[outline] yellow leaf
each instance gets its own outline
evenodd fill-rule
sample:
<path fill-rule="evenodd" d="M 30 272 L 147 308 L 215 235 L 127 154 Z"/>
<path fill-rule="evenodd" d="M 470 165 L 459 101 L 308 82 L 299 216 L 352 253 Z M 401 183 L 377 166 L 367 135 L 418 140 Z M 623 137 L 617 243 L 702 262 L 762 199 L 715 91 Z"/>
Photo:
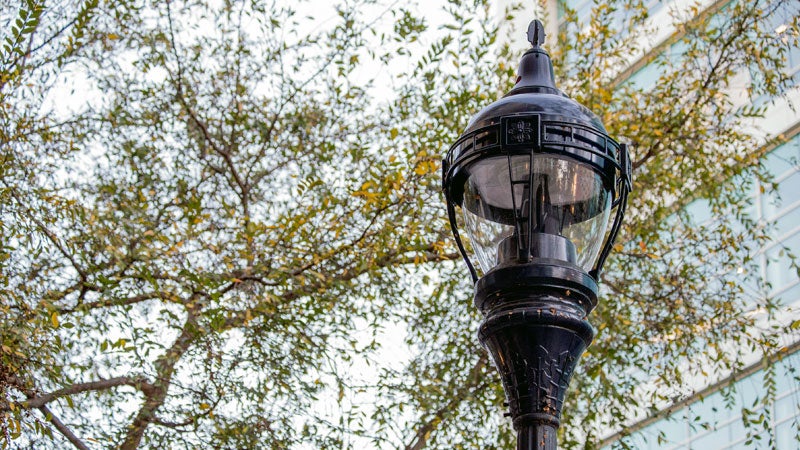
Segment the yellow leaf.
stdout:
<path fill-rule="evenodd" d="M 200 403 L 199 406 L 200 409 L 203 410 L 208 410 L 210 407 L 210 405 L 206 403 Z"/>
<path fill-rule="evenodd" d="M 53 327 L 56 327 L 56 329 L 59 325 L 58 314 L 57 312 L 53 312 L 51 315 L 51 320 Z"/>
<path fill-rule="evenodd" d="M 390 131 L 390 136 L 393 141 L 396 137 L 397 137 L 399 133 L 397 129 L 396 128 L 392 128 Z"/>

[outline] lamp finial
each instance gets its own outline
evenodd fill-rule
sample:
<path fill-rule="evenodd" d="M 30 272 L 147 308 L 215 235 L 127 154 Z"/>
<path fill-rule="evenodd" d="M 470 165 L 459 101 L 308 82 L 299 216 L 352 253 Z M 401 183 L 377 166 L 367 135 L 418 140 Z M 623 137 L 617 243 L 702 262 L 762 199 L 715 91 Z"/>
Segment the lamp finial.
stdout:
<path fill-rule="evenodd" d="M 537 48 L 544 43 L 545 39 L 545 34 L 544 27 L 541 21 L 535 18 L 529 25 L 527 32 L 527 38 L 534 48 Z"/>

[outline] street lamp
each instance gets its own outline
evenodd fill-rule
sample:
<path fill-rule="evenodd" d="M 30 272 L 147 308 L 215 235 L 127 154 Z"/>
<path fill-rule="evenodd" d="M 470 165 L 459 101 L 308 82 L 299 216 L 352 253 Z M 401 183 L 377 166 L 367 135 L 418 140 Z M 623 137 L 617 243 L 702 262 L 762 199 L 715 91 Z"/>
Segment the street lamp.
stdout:
<path fill-rule="evenodd" d="M 544 27 L 537 19 L 530 24 L 527 37 L 532 46 L 522 57 L 516 84 L 510 92 L 475 115 L 443 160 L 443 185 L 451 227 L 459 249 L 475 282 L 475 304 L 485 316 L 479 330 L 479 340 L 490 353 L 500 373 L 518 441 L 517 449 L 556 450 L 556 436 L 564 395 L 577 362 L 595 334 L 585 316 L 597 305 L 598 277 L 620 228 L 631 183 L 631 168 L 626 146 L 609 137 L 597 116 L 556 89 L 549 55 L 540 46 L 544 41 Z M 612 209 L 617 209 L 609 230 Z M 473 257 L 483 274 L 480 278 Z M 460 227 L 467 240 L 462 242 Z"/>

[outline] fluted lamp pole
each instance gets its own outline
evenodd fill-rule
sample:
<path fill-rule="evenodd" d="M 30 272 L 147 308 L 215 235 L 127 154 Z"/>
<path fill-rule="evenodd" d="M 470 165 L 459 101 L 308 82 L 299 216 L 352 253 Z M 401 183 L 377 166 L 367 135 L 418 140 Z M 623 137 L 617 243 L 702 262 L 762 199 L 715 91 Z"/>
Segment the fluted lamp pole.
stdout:
<path fill-rule="evenodd" d="M 475 284 L 474 303 L 485 316 L 479 330 L 480 343 L 489 351 L 501 376 L 511 417 L 517 434 L 517 449 L 556 450 L 556 432 L 567 387 L 580 356 L 595 335 L 586 315 L 597 305 L 598 277 L 620 228 L 631 183 L 631 170 L 626 146 L 611 139 L 597 116 L 556 89 L 550 57 L 542 48 L 545 28 L 537 19 L 528 28 L 528 39 L 532 47 L 522 56 L 516 84 L 510 92 L 475 115 L 443 159 L 443 187 L 452 231 Z"/>

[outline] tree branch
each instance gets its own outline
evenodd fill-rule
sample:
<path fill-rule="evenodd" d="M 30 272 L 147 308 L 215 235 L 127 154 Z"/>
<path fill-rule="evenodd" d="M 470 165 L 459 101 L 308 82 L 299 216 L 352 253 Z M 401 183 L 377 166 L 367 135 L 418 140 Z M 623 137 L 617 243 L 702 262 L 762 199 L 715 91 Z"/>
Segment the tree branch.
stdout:
<path fill-rule="evenodd" d="M 81 450 L 90 450 L 88 446 L 81 441 L 66 425 L 45 406 L 41 406 L 37 408 L 44 414 L 46 420 L 52 424 L 59 432 L 77 448 Z"/>
<path fill-rule="evenodd" d="M 737 23 L 737 30 L 729 35 L 720 48 L 716 49 L 719 54 L 703 81 L 702 87 L 695 91 L 700 94 L 695 96 L 691 105 L 683 116 L 683 120 L 678 122 L 670 121 L 669 125 L 663 133 L 663 136 L 671 139 L 671 134 L 675 131 L 683 128 L 685 124 L 690 122 L 695 118 L 694 113 L 713 100 L 713 95 L 709 93 L 709 88 L 714 81 L 718 82 L 724 79 L 725 74 L 720 74 L 719 72 L 724 63 L 730 63 L 729 55 L 733 54 L 735 57 L 735 52 L 730 49 L 736 41 L 740 39 L 741 33 L 748 28 L 746 21 L 753 16 L 748 16 L 741 22 Z M 655 156 L 659 147 L 666 138 L 662 138 L 655 141 L 648 149 L 645 155 L 632 163 L 632 167 L 634 172 Z M 682 111 L 682 107 L 675 107 L 673 111 Z"/>
<path fill-rule="evenodd" d="M 207 126 L 198 116 L 194 110 L 189 104 L 184 94 L 183 85 L 183 69 L 180 56 L 177 50 L 177 44 L 174 33 L 172 15 L 170 5 L 170 1 L 166 1 L 168 27 L 172 53 L 176 60 L 178 70 L 175 79 L 176 95 L 181 105 L 190 118 L 192 124 L 197 127 L 203 138 L 210 146 L 223 160 L 228 168 L 233 181 L 238 188 L 237 195 L 242 203 L 244 217 L 249 220 L 249 198 L 251 186 L 242 178 L 237 169 L 233 160 L 230 150 L 230 145 L 223 149 L 213 138 Z M 218 171 L 213 165 L 209 165 L 213 170 Z M 228 174 L 220 173 L 224 176 Z"/>
<path fill-rule="evenodd" d="M 160 299 L 166 301 L 174 301 L 180 298 L 179 296 L 170 292 L 155 292 L 137 295 L 132 297 L 117 299 L 113 298 L 105 299 L 87 303 L 80 303 L 73 307 L 58 308 L 59 314 L 65 314 L 105 307 L 130 305 L 154 299 Z"/>
<path fill-rule="evenodd" d="M 163 354 L 157 358 L 154 364 L 157 373 L 152 388 L 145 392 L 144 402 L 133 421 L 129 426 L 124 442 L 120 445 L 119 450 L 134 450 L 138 449 L 146 429 L 149 425 L 157 420 L 155 414 L 157 410 L 161 407 L 166 399 L 176 365 L 194 342 L 198 334 L 199 324 L 197 320 L 198 309 L 190 307 L 187 311 L 187 317 L 182 328 L 181 333 L 170 348 Z"/>
<path fill-rule="evenodd" d="M 29 398 L 18 406 L 25 408 L 40 408 L 48 403 L 63 397 L 80 393 L 93 391 L 104 390 L 114 387 L 123 386 L 131 386 L 146 392 L 152 389 L 152 385 L 143 377 L 115 377 L 117 378 L 105 379 L 83 383 L 77 383 L 55 391 L 37 396 L 31 390 L 27 390 L 26 394 Z M 1 406 L 0 411 L 9 411 L 9 406 Z"/>
<path fill-rule="evenodd" d="M 73 254 L 67 251 L 57 236 L 41 221 L 34 216 L 30 208 L 27 207 L 28 203 L 21 199 L 14 188 L 3 181 L 2 184 L 7 187 L 11 197 L 18 203 L 28 216 L 28 217 L 39 229 L 56 248 L 71 264 L 80 277 L 82 282 L 86 282 L 88 278 L 86 273 L 77 262 Z"/>
<path fill-rule="evenodd" d="M 420 450 L 424 448 L 432 431 L 441 423 L 442 423 L 448 414 L 455 410 L 456 406 L 466 398 L 473 389 L 479 389 L 486 384 L 485 378 L 479 376 L 488 361 L 487 354 L 483 352 L 476 363 L 471 370 L 466 383 L 459 386 L 453 394 L 450 400 L 440 408 L 427 420 L 422 425 L 417 431 L 411 443 L 405 446 L 405 450 Z"/>
<path fill-rule="evenodd" d="M 21 378 L 11 375 L 4 380 L 8 385 L 22 392 L 29 399 L 14 405 L 25 409 L 39 409 L 44 415 L 46 420 L 52 424 L 61 434 L 77 448 L 81 450 L 89 450 L 88 446 L 81 441 L 45 404 L 63 397 L 84 392 L 103 390 L 119 386 L 128 385 L 139 389 L 146 394 L 152 390 L 152 386 L 142 377 L 120 377 L 84 383 L 79 383 L 42 395 L 37 395 L 35 388 L 27 387 Z M 7 412 L 11 410 L 10 406 L 6 401 L 0 407 L 0 412 Z"/>

